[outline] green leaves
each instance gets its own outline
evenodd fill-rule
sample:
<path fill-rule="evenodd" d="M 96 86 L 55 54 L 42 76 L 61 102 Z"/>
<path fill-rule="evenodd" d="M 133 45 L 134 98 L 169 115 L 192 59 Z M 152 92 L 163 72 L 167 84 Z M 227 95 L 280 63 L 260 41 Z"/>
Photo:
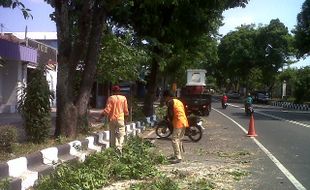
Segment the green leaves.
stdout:
<path fill-rule="evenodd" d="M 30 13 L 31 10 L 25 7 L 25 5 L 18 0 L 1 0 L 0 2 L 0 6 L 7 7 L 11 7 L 9 8 L 15 9 L 17 7 L 21 10 L 24 17 L 26 19 L 30 18 L 33 19 L 33 17 Z"/>
<path fill-rule="evenodd" d="M 296 102 L 298 103 L 302 103 L 306 101 L 310 101 L 310 66 L 303 68 L 298 71 L 297 73 L 295 85 L 295 94 Z"/>
<path fill-rule="evenodd" d="M 168 177 L 164 176 L 165 175 L 162 175 L 155 177 L 151 182 L 147 183 L 143 183 L 135 184 L 130 187 L 130 190 L 146 190 L 144 189 L 153 190 L 180 190 L 180 188 L 176 182 Z"/>
<path fill-rule="evenodd" d="M 288 32 L 287 27 L 277 19 L 271 20 L 268 25 L 255 28 L 255 25 L 246 25 L 238 27 L 237 30 L 229 33 L 221 39 L 218 49 L 220 60 L 219 68 L 223 69 L 223 76 L 226 76 L 236 86 L 240 85 L 240 84 L 253 90 L 256 89 L 265 88 L 273 86 L 274 80 L 279 69 L 289 62 L 291 64 L 294 52 L 294 48 L 292 48 L 292 37 Z M 264 75 L 259 74 L 264 72 Z"/>
<path fill-rule="evenodd" d="M 88 190 L 99 189 L 110 184 L 116 180 L 125 179 L 145 179 L 157 175 L 158 172 L 154 165 L 163 163 L 165 160 L 162 155 L 156 154 L 152 148 L 152 144 L 138 137 L 130 137 L 123 148 L 123 152 L 122 155 L 118 154 L 115 149 L 109 148 L 102 152 L 92 155 L 86 159 L 84 163 L 79 163 L 68 165 L 62 165 L 57 168 L 56 172 L 47 177 L 43 178 L 36 187 L 36 189 L 41 190 L 49 189 L 54 190 L 81 190 L 79 189 Z"/>
<path fill-rule="evenodd" d="M 3 190 L 9 190 L 10 180 L 11 179 L 6 178 L 5 179 L 1 179 L 0 182 L 0 189 Z"/>
<path fill-rule="evenodd" d="M 132 42 L 132 37 L 128 32 L 123 36 L 119 37 L 115 35 L 111 34 L 106 35 L 103 40 L 104 44 L 102 49 L 100 53 L 100 58 L 99 63 L 97 66 L 97 77 L 99 81 L 106 81 L 117 82 L 120 80 L 135 81 L 140 73 L 142 63 L 144 63 L 148 60 L 148 56 L 146 52 L 142 49 L 136 46 Z"/>
<path fill-rule="evenodd" d="M 206 36 L 211 36 L 216 35 L 218 29 L 221 24 L 222 17 L 221 13 L 226 9 L 238 6 L 244 6 L 247 2 L 247 0 L 238 1 L 236 0 L 215 1 L 197 0 L 159 0 L 153 1 L 147 0 L 143 1 L 133 0 L 128 3 L 122 4 L 115 9 L 111 17 L 113 22 L 125 27 L 133 29 L 135 38 L 140 39 L 146 39 L 149 43 L 146 45 L 153 54 L 151 55 L 158 63 L 162 71 L 167 68 L 166 74 L 170 76 L 171 73 L 184 75 L 184 71 L 188 68 L 206 66 L 200 62 L 207 63 L 208 66 L 213 60 L 217 60 L 217 55 L 212 52 L 208 55 L 208 53 L 211 48 L 201 49 L 210 43 L 214 47 L 212 40 L 202 40 Z M 202 47 L 200 50 L 196 47 Z M 203 43 L 197 43 L 203 41 Z"/>
<path fill-rule="evenodd" d="M 6 153 L 12 153 L 13 151 L 13 144 L 17 142 L 17 129 L 13 126 L 7 125 L 3 125 L 5 126 L 1 126 L 0 131 L 0 151 L 2 151 Z"/>
<path fill-rule="evenodd" d="M 298 56 L 301 57 L 309 55 L 310 49 L 310 18 L 309 20 L 310 14 L 310 0 L 305 0 L 305 2 L 303 3 L 301 12 L 297 15 L 297 24 L 294 30 L 292 31 L 295 35 L 295 40 L 296 38 L 295 45 L 298 50 Z"/>

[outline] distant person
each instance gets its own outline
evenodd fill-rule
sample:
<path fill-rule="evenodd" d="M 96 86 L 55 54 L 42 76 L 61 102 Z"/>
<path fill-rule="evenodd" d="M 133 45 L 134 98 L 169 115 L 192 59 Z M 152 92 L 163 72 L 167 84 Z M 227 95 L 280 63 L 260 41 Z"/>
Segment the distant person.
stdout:
<path fill-rule="evenodd" d="M 174 156 L 172 160 L 171 159 L 171 163 L 176 164 L 174 163 L 179 163 L 182 161 L 182 157 L 181 153 L 183 150 L 182 138 L 184 137 L 186 127 L 189 127 L 188 121 L 185 113 L 185 109 L 183 103 L 179 100 L 176 98 L 174 98 L 173 93 L 167 90 L 163 92 L 163 97 L 165 101 L 168 108 L 167 111 L 167 115 L 169 122 L 171 122 L 173 127 L 172 138 L 172 145 L 174 152 Z"/>
<path fill-rule="evenodd" d="M 245 101 L 245 111 L 246 115 L 250 115 L 248 114 L 253 113 L 253 108 L 252 110 L 253 106 L 252 108 L 253 100 L 253 99 L 250 93 L 248 93 Z"/>
<path fill-rule="evenodd" d="M 221 99 L 222 107 L 225 108 L 226 108 L 227 102 L 228 102 L 228 98 L 226 94 L 227 93 L 224 93 Z"/>
<path fill-rule="evenodd" d="M 248 105 L 252 105 L 253 103 L 253 99 L 250 93 L 247 94 L 246 103 Z"/>
<path fill-rule="evenodd" d="M 116 85 L 112 87 L 112 94 L 108 99 L 106 105 L 106 106 L 102 111 L 100 115 L 97 119 L 99 122 L 102 117 L 107 116 L 109 121 L 110 141 L 110 146 L 112 147 L 116 147 L 121 153 L 124 140 L 124 137 L 126 133 L 125 121 L 125 117 L 129 115 L 128 108 L 127 100 L 125 96 L 121 95 L 120 94 L 120 87 Z"/>
<path fill-rule="evenodd" d="M 222 96 L 222 103 L 227 103 L 228 99 L 227 95 L 226 94 L 225 92 Z"/>

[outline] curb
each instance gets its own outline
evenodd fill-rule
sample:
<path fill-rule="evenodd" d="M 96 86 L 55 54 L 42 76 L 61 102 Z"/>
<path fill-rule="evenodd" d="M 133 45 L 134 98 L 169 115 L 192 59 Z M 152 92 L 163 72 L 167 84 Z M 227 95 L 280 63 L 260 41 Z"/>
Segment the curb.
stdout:
<path fill-rule="evenodd" d="M 53 147 L 46 148 L 40 151 L 32 153 L 28 155 L 14 159 L 8 161 L 0 164 L 0 181 L 4 180 L 8 180 L 9 184 L 9 190 L 25 190 L 35 185 L 35 184 L 41 177 L 51 173 L 57 166 L 63 163 L 67 163 L 75 161 L 84 162 L 87 156 L 95 153 L 100 152 L 110 147 L 109 131 L 105 131 L 101 132 L 98 132 L 91 135 L 82 140 L 75 140 L 65 144 Z M 126 125 L 126 136 L 131 135 L 135 136 L 140 133 L 144 130 L 144 123 L 138 122 Z M 148 124 L 152 125 L 155 122 L 151 119 L 147 120 Z"/>
<path fill-rule="evenodd" d="M 310 106 L 306 104 L 296 104 L 288 102 L 285 102 L 278 101 L 274 102 L 270 105 L 274 106 L 281 107 L 288 109 L 298 110 L 303 111 L 310 111 Z"/>

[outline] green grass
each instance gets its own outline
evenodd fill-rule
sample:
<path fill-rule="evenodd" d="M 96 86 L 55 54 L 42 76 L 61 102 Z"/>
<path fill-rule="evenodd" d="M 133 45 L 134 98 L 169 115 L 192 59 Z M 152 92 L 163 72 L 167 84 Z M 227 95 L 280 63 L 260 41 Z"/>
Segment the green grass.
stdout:
<path fill-rule="evenodd" d="M 247 171 L 242 170 L 238 169 L 230 172 L 227 173 L 233 176 L 234 180 L 239 181 L 241 180 L 241 178 L 249 175 L 249 172 Z"/>

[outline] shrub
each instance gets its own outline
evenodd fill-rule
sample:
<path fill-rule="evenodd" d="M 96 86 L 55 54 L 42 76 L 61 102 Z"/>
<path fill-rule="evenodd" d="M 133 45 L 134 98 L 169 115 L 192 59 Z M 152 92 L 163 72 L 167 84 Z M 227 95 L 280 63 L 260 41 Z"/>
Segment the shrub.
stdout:
<path fill-rule="evenodd" d="M 0 190 L 8 190 L 9 188 L 9 186 L 10 180 L 6 178 L 7 179 L 1 179 L 0 182 Z"/>
<path fill-rule="evenodd" d="M 297 74 L 297 79 L 295 82 L 295 92 L 294 94 L 296 99 L 295 102 L 298 103 L 302 103 L 306 101 L 310 101 L 310 66 L 306 67 L 305 67 L 299 70 Z"/>
<path fill-rule="evenodd" d="M 39 65 L 37 69 L 35 69 L 32 76 L 30 81 L 27 86 L 23 91 L 21 99 L 19 103 L 19 110 L 24 121 L 24 125 L 26 133 L 28 140 L 35 143 L 39 143 L 44 142 L 47 138 L 49 134 L 51 122 L 50 107 L 50 99 L 53 97 L 45 77 L 45 73 L 44 66 Z"/>
<path fill-rule="evenodd" d="M 159 106 L 155 108 L 155 115 L 156 115 L 158 119 L 162 119 L 166 116 L 167 112 L 167 107 L 165 106 Z"/>
<path fill-rule="evenodd" d="M 133 99 L 132 106 L 132 117 L 133 121 L 139 121 L 144 119 L 145 117 L 144 113 L 143 112 L 143 107 L 139 105 L 137 100 L 135 99 Z"/>
<path fill-rule="evenodd" d="M 17 142 L 17 131 L 15 127 L 13 126 L 5 125 L 7 126 L 2 126 L 0 129 L 0 150 L 2 150 L 8 153 L 12 153 L 12 145 Z"/>

